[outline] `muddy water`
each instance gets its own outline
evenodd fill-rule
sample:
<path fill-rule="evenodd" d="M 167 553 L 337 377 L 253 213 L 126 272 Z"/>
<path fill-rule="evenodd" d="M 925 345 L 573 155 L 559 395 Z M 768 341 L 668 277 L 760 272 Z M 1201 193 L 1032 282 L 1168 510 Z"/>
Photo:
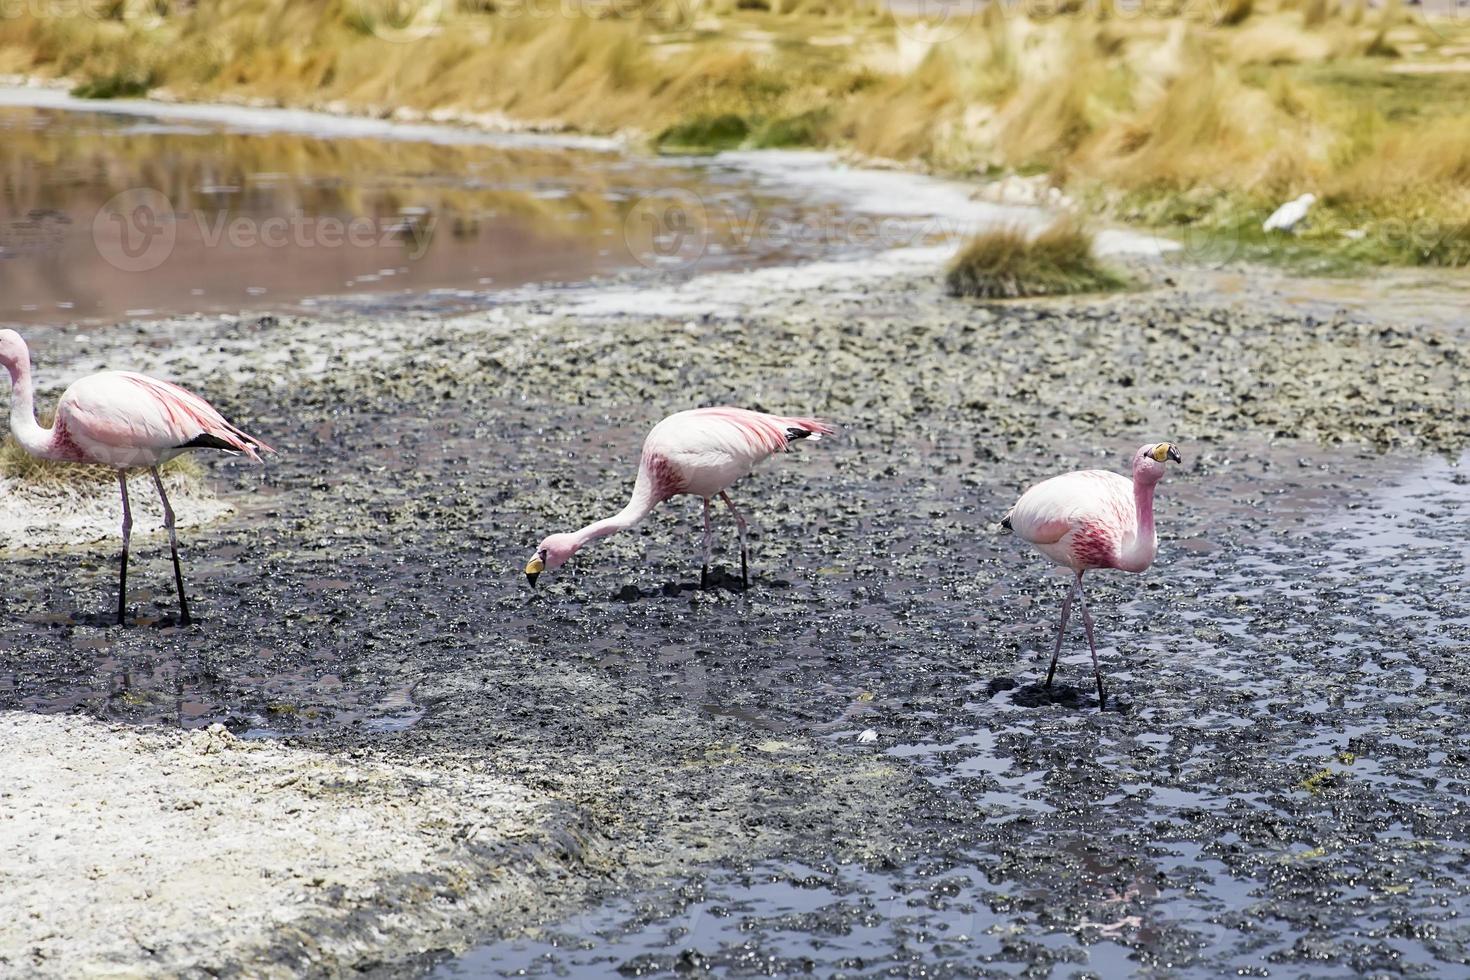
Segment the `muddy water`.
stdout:
<path fill-rule="evenodd" d="M 578 281 L 609 272 L 748 266 L 828 255 L 874 243 L 849 239 L 837 207 L 805 205 L 798 195 L 720 163 L 633 157 L 617 151 L 448 131 L 450 139 L 398 138 L 391 126 L 376 138 L 353 137 L 350 132 L 271 132 L 221 119 L 178 118 L 166 112 L 61 109 L 0 104 L 0 323 L 110 322 L 119 318 L 244 309 L 373 308 L 386 304 L 443 310 L 480 306 L 499 289 L 537 281 Z M 919 237 L 919 229 L 893 221 L 882 244 L 901 244 Z"/>
<path fill-rule="evenodd" d="M 743 596 L 728 577 L 708 596 L 695 591 L 696 510 L 669 504 L 644 535 L 612 540 L 531 596 L 515 566 L 534 534 L 517 489 L 565 496 L 578 512 L 616 507 L 624 459 L 640 434 L 637 406 L 586 415 L 495 404 L 455 419 L 401 419 L 360 453 L 346 478 L 307 493 L 341 508 L 340 520 L 312 518 L 296 540 L 305 512 L 272 494 L 245 504 L 239 520 L 264 534 L 189 558 L 213 610 L 204 631 L 171 628 L 165 565 L 136 573 L 156 591 L 136 596 L 153 627 L 126 636 L 66 604 L 65 594 L 106 598 L 108 545 L 92 549 L 91 573 L 61 572 L 77 592 L 27 591 L 0 691 L 6 704 L 193 725 L 221 719 L 247 735 L 349 732 L 370 740 L 410 736 L 417 751 L 464 737 L 533 752 L 590 751 L 558 718 L 590 710 L 601 720 L 586 734 L 621 754 L 619 702 L 523 685 L 538 674 L 582 673 L 638 695 L 636 712 L 687 711 L 757 740 L 814 739 L 836 753 L 892 762 L 919 776 L 897 837 L 863 859 L 834 855 L 820 826 L 799 834 L 784 860 L 723 861 L 694 877 L 646 888 L 440 965 L 438 975 L 466 977 L 689 973 L 871 975 L 923 967 L 932 975 L 1215 976 L 1240 970 L 1316 976 L 1441 975 L 1470 956 L 1470 833 L 1463 660 L 1469 641 L 1467 459 L 1405 458 L 1252 441 L 1195 447 L 1161 492 L 1163 556 L 1145 578 L 1098 576 L 1090 593 L 1115 706 L 1097 712 L 1083 637 L 1073 630 L 1054 691 L 1039 688 L 1062 582 L 989 523 L 1012 491 L 1005 473 L 961 443 L 854 433 L 773 464 L 744 491 L 760 524 L 779 527 L 788 507 L 814 518 L 803 541 L 758 531 L 755 590 Z M 502 462 L 508 431 L 537 432 L 559 461 L 528 488 L 511 476 L 488 493 L 458 476 Z M 311 462 L 284 459 L 267 482 L 301 484 Z M 314 433 L 327 444 L 360 439 L 368 429 L 349 422 Z M 26 629 L 49 629 L 43 651 L 18 649 Z M 537 466 L 535 449 L 513 453 L 510 474 Z M 802 497 L 812 485 L 832 488 L 814 507 Z M 723 577 L 734 542 L 722 527 Z M 939 458 L 953 469 L 936 477 L 925 461 Z M 866 727 L 880 734 L 874 746 L 854 741 Z"/>
<path fill-rule="evenodd" d="M 1470 629 L 1464 582 L 1470 545 L 1470 459 L 1413 461 L 1381 484 L 1378 457 L 1325 455 L 1308 446 L 1204 451 L 1162 490 L 1169 537 L 1161 561 L 1145 580 L 1098 580 L 1092 598 L 1102 628 L 1102 659 L 1119 706 L 1097 715 L 1082 636 L 1071 636 L 1055 692 L 1038 686 L 1056 596 L 1026 582 L 1039 568 L 999 542 L 979 541 L 980 563 L 1008 565 L 988 600 L 1032 607 L 1019 622 L 972 636 L 971 678 L 906 654 L 898 630 L 923 636 L 973 626 L 976 610 L 893 574 L 879 604 L 862 603 L 863 589 L 842 594 L 862 632 L 890 633 L 885 662 L 862 666 L 810 661 L 799 646 L 781 663 L 716 679 L 708 660 L 684 662 L 709 712 L 744 703 L 748 722 L 825 738 L 845 752 L 874 752 L 915 767 L 933 789 L 891 866 L 834 862 L 736 864 L 554 924 L 536 936 L 486 946 L 439 968 L 437 977 L 642 975 L 648 973 L 887 976 L 922 968 L 929 976 L 1090 975 L 1451 975 L 1470 964 L 1470 821 L 1463 815 L 1470 784 L 1461 675 Z M 815 700 L 840 689 L 847 705 L 833 718 L 781 690 L 783 679 Z M 966 514 L 953 531 L 981 536 L 981 522 Z M 872 748 L 854 742 L 865 727 L 880 733 Z"/>

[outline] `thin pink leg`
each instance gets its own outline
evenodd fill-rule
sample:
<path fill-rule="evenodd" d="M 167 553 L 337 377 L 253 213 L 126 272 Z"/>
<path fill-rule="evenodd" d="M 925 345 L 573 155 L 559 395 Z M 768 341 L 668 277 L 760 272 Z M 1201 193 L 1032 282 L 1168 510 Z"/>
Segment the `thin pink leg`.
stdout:
<path fill-rule="evenodd" d="M 1050 688 L 1064 638 L 1065 630 L 1068 622 L 1070 610 L 1077 588 L 1076 581 L 1069 588 L 1069 589 L 1062 605 L 1061 617 L 1055 644 L 1054 653 L 1047 675 L 1045 686 Z"/>
<path fill-rule="evenodd" d="M 1099 707 L 1100 711 L 1105 709 L 1105 694 L 1103 680 L 1101 675 L 1095 641 L 1092 621 L 1086 603 L 1082 585 L 1081 573 L 1078 573 L 1076 587 L 1088 640 L 1091 651 L 1099 699 Z"/>

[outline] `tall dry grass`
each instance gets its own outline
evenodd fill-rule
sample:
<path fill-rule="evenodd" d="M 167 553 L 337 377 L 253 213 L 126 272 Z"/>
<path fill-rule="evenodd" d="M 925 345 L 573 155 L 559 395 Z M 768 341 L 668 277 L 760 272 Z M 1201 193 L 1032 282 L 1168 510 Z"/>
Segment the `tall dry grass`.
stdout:
<path fill-rule="evenodd" d="M 119 5 L 103 18 L 23 15 L 0 21 L 0 70 L 70 77 L 96 96 L 165 89 L 181 97 L 246 96 L 289 105 L 348 105 L 371 113 L 403 108 L 501 114 L 518 120 L 595 131 L 634 130 L 671 147 L 746 145 L 828 145 L 954 174 L 1044 170 L 1096 205 L 1139 220 L 1245 226 L 1288 197 L 1310 188 L 1337 215 L 1432 215 L 1449 227 L 1470 219 L 1463 189 L 1470 88 L 1445 78 L 1438 89 L 1390 69 L 1404 61 L 1434 62 L 1470 33 L 1454 24 L 1426 27 L 1395 0 L 1373 9 L 1360 0 L 1178 0 L 1171 5 L 1085 0 L 990 5 L 966 23 L 897 20 L 874 0 L 564 0 L 560 6 L 540 0 L 160 0 Z"/>

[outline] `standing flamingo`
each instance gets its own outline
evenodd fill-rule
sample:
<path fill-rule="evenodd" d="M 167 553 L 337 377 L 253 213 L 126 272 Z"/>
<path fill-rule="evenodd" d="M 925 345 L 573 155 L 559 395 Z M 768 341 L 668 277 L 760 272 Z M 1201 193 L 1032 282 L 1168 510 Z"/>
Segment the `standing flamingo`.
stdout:
<path fill-rule="evenodd" d="M 1092 622 L 1083 593 L 1082 578 L 1086 570 L 1111 568 L 1136 573 L 1147 569 L 1158 552 L 1153 510 L 1155 487 L 1164 475 L 1166 461 L 1182 462 L 1178 448 L 1168 442 L 1141 446 L 1133 456 L 1131 480 L 1109 471 L 1091 470 L 1072 472 L 1045 480 L 1026 491 L 1003 519 L 1002 526 L 1011 529 L 1053 561 L 1072 570 L 1075 578 L 1062 605 L 1061 620 L 1045 686 L 1051 686 L 1074 595 L 1080 602 L 1094 667 L 1101 711 L 1105 706 L 1105 693 L 1096 650 Z"/>
<path fill-rule="evenodd" d="M 707 587 L 712 548 L 711 501 L 716 496 L 723 500 L 737 524 L 741 553 L 742 581 L 748 586 L 748 552 L 745 520 L 725 491 L 772 454 L 787 450 L 795 441 L 834 433 L 834 429 L 820 419 L 778 416 L 732 407 L 690 409 L 670 416 L 655 425 L 644 441 L 639 468 L 629 503 L 617 515 L 592 523 L 575 532 L 552 534 L 543 539 L 524 570 L 532 587 L 543 570 L 560 568 L 575 552 L 590 542 L 636 525 L 659 503 L 679 494 L 694 494 L 703 498 L 704 542 L 701 588 Z"/>
<path fill-rule="evenodd" d="M 59 398 L 52 429 L 42 428 L 34 416 L 30 353 L 22 337 L 13 330 L 0 330 L 0 362 L 9 371 L 11 382 L 10 429 L 18 442 L 31 456 L 57 461 L 108 466 L 117 470 L 122 502 L 122 547 L 119 578 L 118 623 L 125 620 L 128 553 L 132 523 L 127 490 L 127 470 L 147 466 L 160 497 L 170 543 L 182 623 L 190 621 L 180 563 L 174 515 L 157 467 L 189 449 L 216 449 L 260 460 L 257 450 L 275 450 L 231 424 L 205 400 L 181 387 L 132 372 L 106 371 L 79 378 Z"/>

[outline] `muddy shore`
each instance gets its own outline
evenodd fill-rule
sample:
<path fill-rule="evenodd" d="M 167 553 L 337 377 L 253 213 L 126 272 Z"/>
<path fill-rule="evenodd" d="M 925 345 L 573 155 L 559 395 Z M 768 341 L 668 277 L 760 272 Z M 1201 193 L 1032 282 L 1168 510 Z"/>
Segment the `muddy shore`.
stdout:
<path fill-rule="evenodd" d="M 1107 298 L 980 306 L 942 296 L 931 256 L 915 253 L 861 263 L 509 292 L 500 306 L 471 316 L 185 318 L 87 334 L 38 329 L 30 337 L 42 387 L 106 364 L 182 379 L 286 452 L 264 469 L 211 460 L 210 484 L 235 514 L 189 531 L 184 542 L 197 625 L 177 627 L 164 551 L 135 555 L 132 628 L 111 626 L 114 543 L 10 549 L 0 642 L 0 707 L 275 737 L 268 750 L 493 781 L 570 821 L 591 857 L 540 866 L 538 886 L 504 903 L 381 886 L 343 891 L 339 914 L 313 919 L 315 969 L 408 975 L 474 943 L 555 924 L 607 896 L 674 887 L 645 911 L 649 921 L 699 899 L 690 876 L 800 863 L 835 896 L 805 920 L 747 930 L 759 956 L 722 941 L 690 958 L 677 940 L 633 964 L 652 972 L 696 968 L 864 974 L 929 965 L 930 975 L 1101 972 L 1108 959 L 1161 975 L 1271 966 L 1323 975 L 1441 973 L 1470 965 L 1470 760 L 1463 743 L 1470 635 L 1463 454 L 1470 441 L 1470 368 L 1463 333 L 1360 304 L 1349 316 L 1303 303 L 1270 285 L 1234 293 L 1204 271 L 1153 269 L 1146 290 Z M 676 499 L 634 532 L 601 542 L 531 594 L 518 568 L 537 539 L 621 507 L 644 429 L 669 410 L 725 402 L 832 417 L 842 435 L 773 462 L 735 492 L 756 524 L 752 589 L 728 577 L 734 534 L 721 522 L 718 588 L 698 592 L 697 509 Z M 1162 559 L 1144 579 L 1100 577 L 1090 595 L 1117 704 L 1098 713 L 1080 635 L 1071 638 L 1057 689 L 1041 690 L 1037 654 L 1050 645 L 1060 583 L 992 523 L 1025 484 L 1074 465 L 1119 467 L 1138 443 L 1167 438 L 1183 446 L 1186 462 L 1160 491 Z M 159 960 L 154 940 L 84 950 L 137 973 L 300 965 L 300 934 L 279 928 L 250 943 L 173 933 L 194 959 Z M 67 974 L 82 944 L 54 944 L 43 963 L 27 957 L 41 938 L 4 889 L 0 912 L 24 932 L 0 947 L 0 965 Z M 66 723 L 30 738 L 99 738 L 133 757 L 186 750 L 185 738 Z M 902 912 L 874 911 L 834 884 L 857 875 L 905 897 Z M 72 906 L 101 900 L 64 877 L 33 874 L 24 885 Z M 501 860 L 493 850 L 446 857 L 446 873 L 486 881 Z M 850 936 L 859 926 L 879 933 L 863 956 L 824 954 L 812 938 Z M 232 913 L 257 922 L 279 894 L 240 895 Z M 355 938 L 388 902 L 395 928 L 376 944 Z"/>

